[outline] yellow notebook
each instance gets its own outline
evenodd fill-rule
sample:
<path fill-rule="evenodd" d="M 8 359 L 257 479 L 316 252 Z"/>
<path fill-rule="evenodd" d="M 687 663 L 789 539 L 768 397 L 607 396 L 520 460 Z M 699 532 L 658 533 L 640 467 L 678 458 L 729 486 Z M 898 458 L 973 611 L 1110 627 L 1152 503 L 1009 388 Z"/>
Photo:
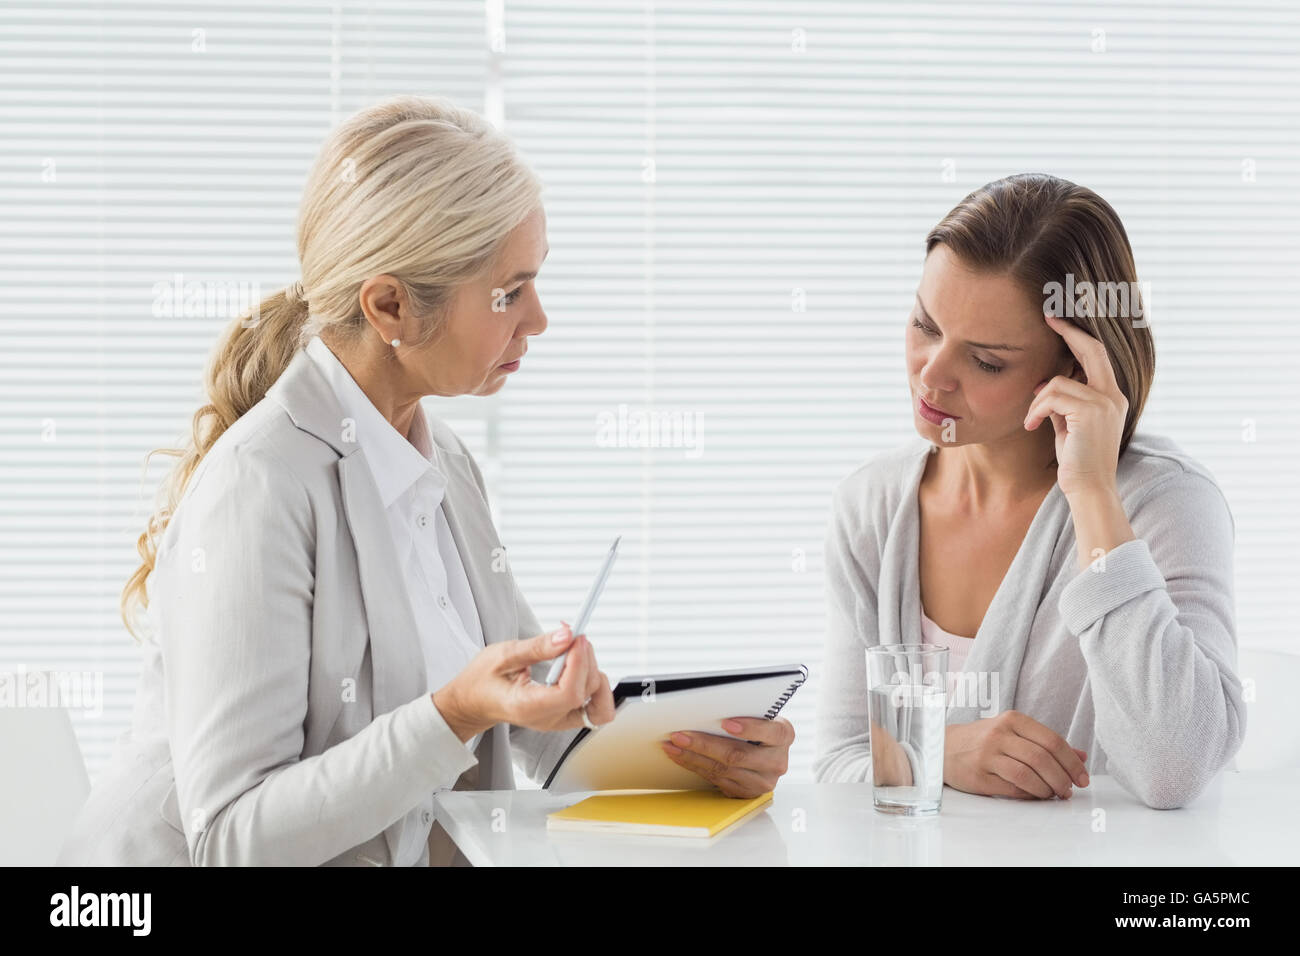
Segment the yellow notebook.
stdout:
<path fill-rule="evenodd" d="M 731 798 L 715 789 L 707 790 L 684 790 L 634 794 L 609 794 L 589 797 L 568 808 L 547 814 L 547 830 L 580 830 L 627 834 L 649 834 L 674 836 L 711 837 L 761 811 L 773 798 L 772 791 L 750 799 Z"/>

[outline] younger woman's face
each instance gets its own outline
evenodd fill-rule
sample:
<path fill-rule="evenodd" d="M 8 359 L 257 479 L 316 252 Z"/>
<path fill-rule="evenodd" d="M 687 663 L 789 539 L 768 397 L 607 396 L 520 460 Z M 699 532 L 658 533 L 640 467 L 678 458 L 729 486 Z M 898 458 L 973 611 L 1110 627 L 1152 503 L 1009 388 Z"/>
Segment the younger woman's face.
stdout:
<path fill-rule="evenodd" d="M 1007 276 L 975 272 L 964 265 L 945 245 L 939 244 L 928 255 L 908 323 L 905 341 L 906 368 L 912 397 L 914 423 L 921 435 L 939 445 L 981 443 L 1031 435 L 1023 425 L 1038 384 L 1075 369 L 1073 356 L 1059 334 L 1050 328 L 1043 316 L 1042 304 L 1027 297 L 1024 290 Z M 952 418 L 952 423 L 927 421 L 920 404 L 920 399 L 941 410 L 940 418 Z"/>

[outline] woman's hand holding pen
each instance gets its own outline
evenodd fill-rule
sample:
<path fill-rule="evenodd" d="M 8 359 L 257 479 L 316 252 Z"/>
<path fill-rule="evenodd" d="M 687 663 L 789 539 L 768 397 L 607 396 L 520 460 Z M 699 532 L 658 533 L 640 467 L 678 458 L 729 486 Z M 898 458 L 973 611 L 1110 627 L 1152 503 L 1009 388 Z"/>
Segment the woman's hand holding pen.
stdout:
<path fill-rule="evenodd" d="M 612 721 L 615 712 L 611 688 L 605 674 L 598 669 L 594 650 L 585 635 L 574 636 L 566 623 L 557 631 L 528 639 L 488 644 L 457 676 L 433 694 L 433 701 L 449 726 L 463 742 L 499 723 L 506 722 L 536 730 L 549 731 L 584 727 L 582 715 L 584 704 L 591 723 L 598 725 Z M 538 663 L 553 659 L 568 650 L 567 663 L 556 685 L 548 685 L 532 680 L 531 668 Z"/>
<path fill-rule="evenodd" d="M 712 783 L 728 797 L 749 798 L 774 790 L 780 776 L 787 772 L 789 749 L 795 738 L 794 728 L 789 720 L 746 717 L 723 720 L 723 727 L 737 737 L 727 737 L 695 731 L 674 733 L 661 746 L 670 759 Z"/>

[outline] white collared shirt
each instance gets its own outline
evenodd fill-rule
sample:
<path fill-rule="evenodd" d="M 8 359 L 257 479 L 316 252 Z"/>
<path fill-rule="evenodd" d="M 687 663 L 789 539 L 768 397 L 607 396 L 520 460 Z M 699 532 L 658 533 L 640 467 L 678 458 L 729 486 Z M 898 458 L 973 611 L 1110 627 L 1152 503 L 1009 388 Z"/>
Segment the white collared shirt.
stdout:
<path fill-rule="evenodd" d="M 408 437 L 404 439 L 369 399 L 344 366 L 318 335 L 306 347 L 307 353 L 326 376 L 345 414 L 355 425 L 355 435 L 369 463 L 389 520 L 399 565 L 404 569 L 406 586 L 417 626 L 431 693 L 445 685 L 485 646 L 481 625 L 464 567 L 442 507 L 447 477 L 434 465 L 432 443 L 424 410 L 418 402 Z M 397 865 L 411 865 L 418 861 L 422 848 L 418 841 L 399 849 Z M 482 735 L 475 735 L 465 746 L 473 753 Z"/>

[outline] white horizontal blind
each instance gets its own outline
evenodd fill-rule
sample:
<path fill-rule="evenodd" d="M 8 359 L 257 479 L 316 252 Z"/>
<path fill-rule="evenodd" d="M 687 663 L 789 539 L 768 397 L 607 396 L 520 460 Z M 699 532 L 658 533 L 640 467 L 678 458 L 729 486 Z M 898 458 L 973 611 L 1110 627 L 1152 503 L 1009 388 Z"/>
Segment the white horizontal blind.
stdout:
<path fill-rule="evenodd" d="M 306 169 L 331 124 L 382 95 L 436 92 L 503 117 L 546 183 L 551 253 L 538 284 L 552 324 L 495 402 L 437 404 L 483 463 L 514 569 L 544 626 L 574 615 L 609 540 L 623 534 L 622 555 L 590 630 L 610 676 L 764 662 L 821 662 L 821 540 L 831 487 L 863 460 L 914 435 L 902 364 L 903 323 L 920 271 L 924 232 L 969 190 L 1012 171 L 1046 170 L 1095 188 L 1119 210 L 1154 296 L 1159 375 L 1143 427 L 1172 436 L 1216 473 L 1236 516 L 1239 635 L 1243 646 L 1284 646 L 1294 640 L 1286 605 L 1300 522 L 1295 496 L 1300 461 L 1282 411 L 1296 405 L 1297 333 L 1282 299 L 1296 263 L 1299 16 L 1292 4 L 1002 4 L 505 2 L 447 2 L 178 4 L 127 2 L 10 4 L 0 10 L 0 295 L 0 665 L 105 671 L 105 713 L 95 720 L 74 715 L 93 778 L 128 721 L 138 659 L 115 611 L 152 490 L 168 459 L 141 476 L 143 454 L 180 436 L 198 402 L 201 368 L 226 316 L 154 316 L 155 282 L 258 282 L 264 295 L 297 277 L 293 223 Z M 799 730 L 790 779 L 809 778 L 816 679 L 786 709 Z M 659 413 L 677 447 L 645 448 L 629 428 L 641 413 Z"/>
<path fill-rule="evenodd" d="M 1297 260 L 1300 11 L 1293 4 L 1079 3 L 645 2 L 511 0 L 506 9 L 504 68 L 506 125 L 534 161 L 548 187 L 550 256 L 538 284 L 551 321 L 502 399 L 503 524 L 518 573 L 544 621 L 571 619 L 610 539 L 622 533 L 623 551 L 591 630 L 610 675 L 800 660 L 820 665 L 823 614 L 821 544 L 832 485 L 865 459 L 915 436 L 903 363 L 904 326 L 919 277 L 926 231 L 971 189 L 1012 172 L 1048 171 L 1096 189 L 1125 220 L 1143 279 L 1152 283 L 1159 372 L 1142 428 L 1170 435 L 1216 472 L 1236 517 L 1239 632 L 1242 645 L 1294 645 L 1290 592 L 1300 529 L 1300 458 L 1289 428 L 1300 336 L 1287 304 Z M 623 409 L 697 422 L 699 450 L 603 443 L 598 423 Z M 815 678 L 786 708 L 799 731 L 790 779 L 808 779 L 814 741 Z"/>
<path fill-rule="evenodd" d="M 375 99 L 401 92 L 439 93 L 475 110 L 483 107 L 485 29 L 482 0 L 455 0 L 438 4 L 279 2 L 221 4 L 161 2 L 44 2 L 0 5 L 0 292 L 5 304 L 0 343 L 0 669 L 103 671 L 103 714 L 71 712 L 93 780 L 129 721 L 140 657 L 116 612 L 121 588 L 137 564 L 134 546 L 169 458 L 158 455 L 142 476 L 143 456 L 154 447 L 177 444 L 201 400 L 201 375 L 210 350 L 233 313 L 157 314 L 157 284 L 196 282 L 270 294 L 298 277 L 295 235 L 297 208 L 308 168 L 331 125 Z M 475 451 L 484 451 L 484 423 L 455 422 Z"/>

